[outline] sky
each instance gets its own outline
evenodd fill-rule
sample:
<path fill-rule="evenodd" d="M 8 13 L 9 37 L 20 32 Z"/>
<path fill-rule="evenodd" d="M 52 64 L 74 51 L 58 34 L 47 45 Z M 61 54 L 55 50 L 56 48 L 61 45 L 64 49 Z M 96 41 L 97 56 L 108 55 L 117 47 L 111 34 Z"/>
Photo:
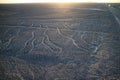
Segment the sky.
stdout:
<path fill-rule="evenodd" d="M 0 3 L 38 3 L 51 2 L 116 2 L 114 3 L 119 2 L 120 4 L 120 0 L 0 0 Z"/>

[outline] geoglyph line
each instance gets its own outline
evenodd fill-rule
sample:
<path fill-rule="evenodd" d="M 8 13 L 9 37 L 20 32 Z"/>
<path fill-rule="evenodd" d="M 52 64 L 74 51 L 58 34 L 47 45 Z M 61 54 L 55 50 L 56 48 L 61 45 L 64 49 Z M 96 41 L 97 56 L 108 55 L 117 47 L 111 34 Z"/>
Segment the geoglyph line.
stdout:
<path fill-rule="evenodd" d="M 29 53 L 33 50 L 35 46 L 34 47 L 34 42 L 36 39 L 35 38 L 35 34 L 36 33 L 32 32 L 32 39 L 31 37 L 32 41 L 31 43 L 32 47 L 28 53 Z"/>
<path fill-rule="evenodd" d="M 65 36 L 61 33 L 59 28 L 57 27 L 58 34 L 61 35 L 61 36 L 66 38 L 72 41 L 73 45 L 77 47 L 78 48 L 80 47 L 78 45 L 73 38 L 66 36 Z"/>
<path fill-rule="evenodd" d="M 55 47 L 59 49 L 59 53 L 63 52 L 62 51 L 62 48 L 59 47 L 52 43 L 49 38 L 47 34 L 46 36 L 48 41 L 48 44 L 53 45 L 51 46 Z"/>
<path fill-rule="evenodd" d="M 34 32 L 32 32 L 31 37 L 31 38 L 26 41 L 25 40 L 24 47 L 17 52 L 18 53 L 22 52 L 27 46 L 30 41 L 33 40 L 33 43 L 32 44 L 34 45 L 34 40 L 33 39 L 35 35 L 34 36 Z M 34 47 L 35 46 L 33 46 L 33 47 Z M 30 51 L 31 51 L 31 50 L 30 49 Z"/>
<path fill-rule="evenodd" d="M 48 44 L 45 43 L 45 38 L 43 38 L 41 43 L 51 50 L 53 53 L 54 51 L 50 46 L 54 47 L 59 49 L 59 53 L 63 52 L 62 51 L 62 48 L 61 48 L 57 46 L 51 42 L 48 35 L 47 36 L 47 32 L 49 29 L 46 25 L 46 30 L 44 32 L 44 36 L 47 38 L 47 42 Z"/>
<path fill-rule="evenodd" d="M 49 46 L 44 43 L 45 38 L 43 37 L 41 44 L 42 44 L 53 52 L 53 51 Z"/>
<path fill-rule="evenodd" d="M 88 32 L 93 33 L 104 34 L 108 34 L 108 32 L 102 32 L 92 31 L 86 31 L 74 30 L 70 29 L 72 30 L 68 29 L 70 30 L 66 29 L 60 29 L 63 30 L 70 31 L 83 32 Z M 35 27 L 31 27 L 19 26 L 13 26 L 15 27 L 11 26 L 5 26 L 8 27 L 12 28 L 10 27 L 15 28 L 22 28 L 35 29 L 47 29 L 45 28 L 41 27 L 43 28 Z M 49 28 L 49 30 L 58 30 L 54 28 L 53 28 Z M 119 32 L 115 32 L 118 34 L 120 34 Z M 110 33 L 116 33 L 114 32 L 109 32 Z"/>
<path fill-rule="evenodd" d="M 9 40 L 5 45 L 6 45 L 6 49 L 7 48 L 15 37 L 13 35 Z"/>

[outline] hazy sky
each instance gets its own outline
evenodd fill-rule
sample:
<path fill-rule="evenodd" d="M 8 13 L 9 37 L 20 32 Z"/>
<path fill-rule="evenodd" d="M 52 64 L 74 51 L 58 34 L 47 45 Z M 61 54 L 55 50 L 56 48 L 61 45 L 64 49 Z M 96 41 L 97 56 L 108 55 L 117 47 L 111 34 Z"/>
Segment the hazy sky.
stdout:
<path fill-rule="evenodd" d="M 120 2 L 120 0 L 0 0 L 0 3 L 26 3 L 39 2 Z"/>

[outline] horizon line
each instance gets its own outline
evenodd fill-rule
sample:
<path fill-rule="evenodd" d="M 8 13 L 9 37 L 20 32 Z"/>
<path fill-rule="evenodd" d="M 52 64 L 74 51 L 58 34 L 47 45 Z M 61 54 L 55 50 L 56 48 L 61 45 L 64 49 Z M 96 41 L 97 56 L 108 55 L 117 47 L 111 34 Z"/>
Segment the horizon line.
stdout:
<path fill-rule="evenodd" d="M 69 3 L 120 3 L 120 2 L 96 2 L 92 1 L 94 2 L 90 1 L 86 1 L 88 2 L 0 2 L 0 4 L 31 4 L 34 3 L 32 4 L 36 3 L 34 4 L 44 3 L 42 4 L 47 3 L 66 3 L 64 4 Z"/>

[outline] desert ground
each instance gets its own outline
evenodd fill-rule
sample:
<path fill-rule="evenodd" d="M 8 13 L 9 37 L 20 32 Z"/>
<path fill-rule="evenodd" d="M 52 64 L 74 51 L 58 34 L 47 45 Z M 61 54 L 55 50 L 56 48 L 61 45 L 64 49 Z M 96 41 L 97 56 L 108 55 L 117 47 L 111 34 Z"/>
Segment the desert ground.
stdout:
<path fill-rule="evenodd" d="M 88 3 L 54 4 L 49 4 L 0 4 L 0 80 L 120 80 L 120 4 L 116 4 L 94 3 Z"/>

